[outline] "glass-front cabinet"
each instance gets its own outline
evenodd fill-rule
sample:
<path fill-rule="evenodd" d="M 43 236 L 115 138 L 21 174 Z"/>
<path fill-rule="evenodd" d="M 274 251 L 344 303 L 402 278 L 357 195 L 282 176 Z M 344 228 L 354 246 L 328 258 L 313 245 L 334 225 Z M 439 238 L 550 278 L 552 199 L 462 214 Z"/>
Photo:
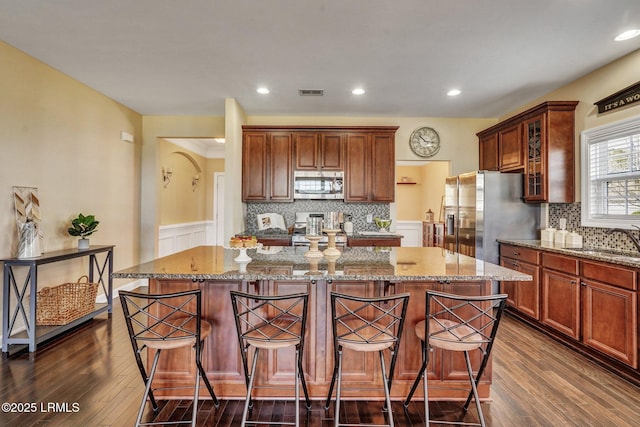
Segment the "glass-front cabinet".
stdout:
<path fill-rule="evenodd" d="M 525 121 L 524 124 L 527 160 L 525 170 L 525 199 L 528 201 L 546 201 L 546 190 L 545 163 L 546 159 L 544 154 L 546 150 L 545 142 L 544 113 Z"/>

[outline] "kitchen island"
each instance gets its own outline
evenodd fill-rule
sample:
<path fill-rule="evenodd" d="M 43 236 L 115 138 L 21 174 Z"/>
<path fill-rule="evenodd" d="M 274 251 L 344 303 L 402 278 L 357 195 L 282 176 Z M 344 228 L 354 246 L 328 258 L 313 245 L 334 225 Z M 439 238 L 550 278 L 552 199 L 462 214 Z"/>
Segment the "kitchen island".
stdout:
<path fill-rule="evenodd" d="M 391 394 L 394 399 L 403 399 L 407 394 L 421 363 L 420 343 L 414 332 L 414 326 L 425 316 L 425 290 L 432 289 L 466 295 L 484 295 L 492 293 L 492 281 L 533 280 L 529 275 L 439 248 L 408 247 L 388 248 L 344 248 L 338 257 L 306 258 L 306 247 L 264 247 L 246 250 L 230 249 L 217 246 L 201 246 L 113 273 L 113 278 L 148 279 L 148 291 L 154 293 L 200 288 L 203 293 L 202 317 L 213 325 L 213 332 L 206 342 L 203 363 L 218 396 L 225 398 L 244 398 L 246 390 L 229 291 L 234 290 L 259 294 L 310 293 L 307 334 L 304 351 L 304 369 L 311 398 L 325 399 L 333 368 L 333 351 L 329 299 L 330 291 L 369 297 L 409 292 L 411 296 Z M 379 384 L 379 369 L 374 354 L 354 353 L 345 350 L 343 377 L 345 397 L 383 399 Z M 429 366 L 430 384 L 462 385 L 468 382 L 463 358 L 458 354 L 436 350 Z M 264 385 L 278 386 L 293 383 L 293 349 L 283 349 L 262 360 L 260 379 Z M 189 351 L 175 350 L 158 369 L 158 377 L 165 386 L 189 385 L 194 375 L 189 364 Z M 432 399 L 448 399 L 467 398 L 463 391 L 434 389 L 430 395 Z M 257 397 L 291 396 L 292 390 L 256 389 Z M 479 388 L 482 398 L 488 398 L 491 374 L 489 367 Z M 184 395 L 172 390 L 165 398 L 187 398 L 189 390 Z M 245 252 L 250 259 L 239 263 L 233 260 Z M 351 387 L 371 388 L 371 390 L 348 391 Z"/>

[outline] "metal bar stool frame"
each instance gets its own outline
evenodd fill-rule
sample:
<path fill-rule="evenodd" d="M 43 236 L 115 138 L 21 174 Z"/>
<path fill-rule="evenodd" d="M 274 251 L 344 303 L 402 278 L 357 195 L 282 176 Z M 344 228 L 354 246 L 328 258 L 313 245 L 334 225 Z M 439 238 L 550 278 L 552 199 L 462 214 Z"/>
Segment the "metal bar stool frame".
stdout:
<path fill-rule="evenodd" d="M 390 396 L 396 362 L 410 295 L 406 293 L 381 297 L 368 298 L 330 292 L 334 354 L 334 369 L 324 409 L 329 409 L 334 387 L 336 385 L 336 396 L 334 408 L 334 427 L 357 426 L 361 424 L 348 424 L 340 423 L 340 404 L 343 348 L 347 348 L 357 351 L 377 351 L 379 355 L 385 399 L 383 409 L 387 413 L 389 424 L 382 425 L 394 427 Z M 384 355 L 384 350 L 389 350 L 390 354 L 389 372 L 387 374 Z"/>
<path fill-rule="evenodd" d="M 416 335 L 421 339 L 422 363 L 417 376 L 404 403 L 406 410 L 421 379 L 424 389 L 425 425 L 436 424 L 445 424 L 485 426 L 485 422 L 478 393 L 477 387 L 488 364 L 489 358 L 506 304 L 507 294 L 479 296 L 465 296 L 430 290 L 426 290 L 426 318 L 415 326 Z M 480 423 L 430 420 L 429 411 L 427 368 L 430 353 L 434 347 L 446 350 L 463 351 L 471 388 L 462 409 L 465 415 L 473 398 L 476 406 Z M 482 357 L 478 370 L 474 377 L 469 353 L 478 349 Z"/>
<path fill-rule="evenodd" d="M 299 407 L 300 395 L 298 386 L 301 382 L 307 410 L 312 409 L 302 365 L 307 320 L 308 302 L 309 296 L 308 292 L 273 296 L 251 294 L 237 291 L 230 291 L 231 298 L 238 338 L 240 347 L 247 390 L 241 425 L 243 427 L 247 424 L 256 425 L 300 425 Z M 255 385 L 256 368 L 259 354 L 261 349 L 278 349 L 295 346 L 295 401 L 296 405 L 295 422 L 271 422 L 246 419 L 253 405 L 252 390 L 259 387 Z M 249 351 L 252 346 L 254 350 L 251 366 L 249 369 Z M 263 389 L 271 386 L 262 386 Z"/>
<path fill-rule="evenodd" d="M 145 385 L 145 391 L 140 406 L 135 425 L 190 424 L 195 427 L 199 395 L 200 379 L 203 380 L 216 408 L 219 407 L 219 402 L 207 377 L 201 361 L 203 341 L 211 331 L 211 325 L 201 319 L 201 289 L 163 294 L 152 294 L 129 291 L 119 291 L 119 296 L 136 362 Z M 155 422 L 141 423 L 148 398 L 151 404 L 154 414 L 158 414 L 158 405 L 153 391 L 176 389 L 186 387 L 174 387 L 152 388 L 153 381 L 162 350 L 186 347 L 194 347 L 195 361 L 197 366 L 192 407 L 192 417 L 191 421 Z M 149 374 L 145 368 L 141 355 L 145 349 L 155 351 Z"/>

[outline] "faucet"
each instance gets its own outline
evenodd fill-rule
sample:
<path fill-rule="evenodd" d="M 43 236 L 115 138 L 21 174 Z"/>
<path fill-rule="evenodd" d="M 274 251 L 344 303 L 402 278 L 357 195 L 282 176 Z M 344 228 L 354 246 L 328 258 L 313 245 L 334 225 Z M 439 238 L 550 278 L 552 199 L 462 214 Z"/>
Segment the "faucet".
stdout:
<path fill-rule="evenodd" d="M 609 235 L 610 234 L 614 232 L 619 232 L 624 234 L 631 239 L 637 250 L 640 252 L 640 239 L 632 234 L 632 230 L 623 229 L 619 228 L 613 228 L 608 231 Z M 640 227 L 639 227 L 635 225 L 631 225 L 634 227 L 640 231 Z"/>

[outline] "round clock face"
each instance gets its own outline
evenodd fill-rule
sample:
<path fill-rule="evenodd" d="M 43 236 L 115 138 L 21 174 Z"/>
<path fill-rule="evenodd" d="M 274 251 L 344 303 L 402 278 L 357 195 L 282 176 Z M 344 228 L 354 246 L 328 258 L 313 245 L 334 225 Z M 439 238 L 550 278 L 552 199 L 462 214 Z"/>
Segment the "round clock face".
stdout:
<path fill-rule="evenodd" d="M 433 128 L 427 127 L 422 127 L 415 130 L 411 135 L 409 143 L 412 151 L 417 155 L 421 157 L 430 157 L 436 154 L 440 148 L 440 139 L 438 133 Z"/>

